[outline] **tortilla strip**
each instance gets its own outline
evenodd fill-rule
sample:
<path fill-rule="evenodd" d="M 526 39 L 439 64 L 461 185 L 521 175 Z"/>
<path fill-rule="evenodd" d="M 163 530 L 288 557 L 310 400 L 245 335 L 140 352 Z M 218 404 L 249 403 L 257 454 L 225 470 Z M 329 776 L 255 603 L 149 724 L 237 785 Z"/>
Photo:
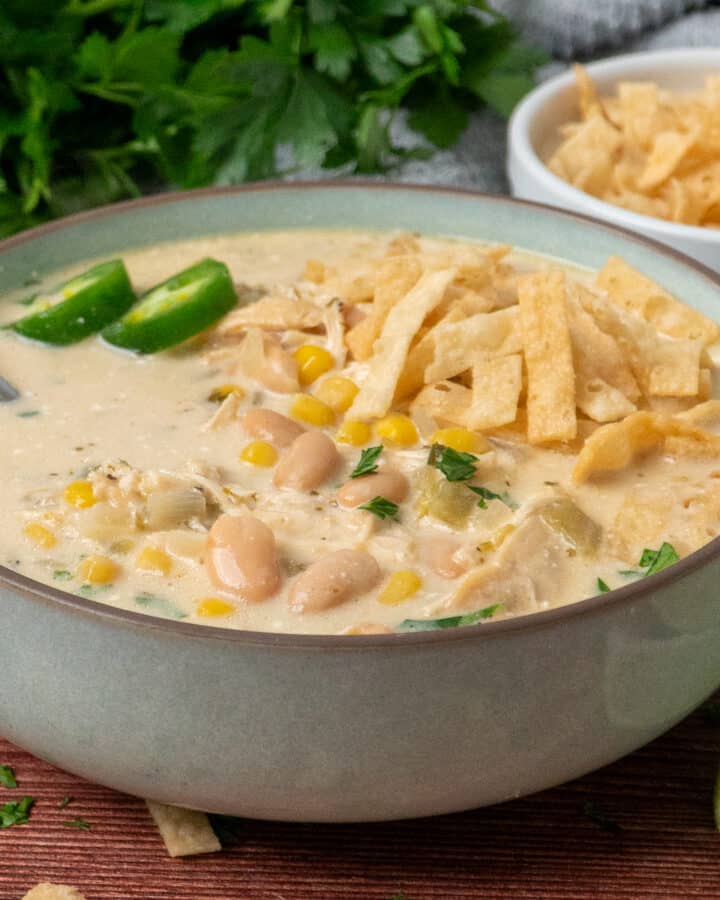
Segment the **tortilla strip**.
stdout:
<path fill-rule="evenodd" d="M 180 808 L 147 800 L 146 804 L 159 830 L 169 855 L 175 857 L 200 854 L 220 851 L 222 849 L 219 841 L 215 834 L 205 813 Z"/>
<path fill-rule="evenodd" d="M 457 322 L 442 322 L 431 332 L 434 344 L 434 360 L 425 372 L 425 383 L 432 383 L 453 377 L 472 368 L 474 363 L 486 355 L 501 356 L 517 353 L 523 348 L 519 324 L 519 312 L 516 306 L 490 313 L 480 313 Z"/>
<path fill-rule="evenodd" d="M 513 422 L 517 415 L 518 400 L 522 389 L 522 357 L 519 353 L 507 356 L 480 360 L 472 367 L 472 400 L 466 416 L 466 425 L 469 429 L 482 430 L 499 427 Z"/>
<path fill-rule="evenodd" d="M 412 410 L 421 409 L 439 421 L 460 425 L 464 425 L 472 402 L 472 393 L 470 389 L 454 382 L 441 382 L 426 386 L 419 392 L 412 405 Z"/>
<path fill-rule="evenodd" d="M 397 384 L 394 400 L 396 403 L 416 393 L 423 387 L 425 370 L 432 363 L 434 354 L 434 330 L 441 325 L 459 321 L 465 317 L 462 308 L 455 306 L 447 311 L 444 317 L 436 326 L 425 333 L 412 347 L 406 358 L 405 363 Z"/>
<path fill-rule="evenodd" d="M 582 483 L 595 474 L 616 472 L 630 465 L 637 457 L 664 449 L 674 455 L 690 455 L 704 458 L 720 455 L 720 438 L 694 426 L 681 418 L 666 416 L 656 412 L 638 411 L 619 422 L 601 426 L 588 438 L 578 456 L 572 475 L 573 482 Z"/>
<path fill-rule="evenodd" d="M 583 378 L 587 380 L 599 378 L 620 392 L 631 401 L 637 401 L 641 396 L 641 391 L 620 347 L 613 337 L 600 329 L 591 315 L 583 309 L 579 298 L 589 292 L 579 285 L 568 285 L 567 307 L 568 323 L 573 350 L 573 356 L 576 372 L 581 366 Z"/>
<path fill-rule="evenodd" d="M 49 883 L 44 882 L 37 885 L 32 888 L 23 896 L 22 900 L 85 900 L 84 896 L 75 888 L 69 885 Z"/>
<path fill-rule="evenodd" d="M 698 339 L 673 338 L 657 332 L 655 327 L 636 315 L 629 313 L 588 291 L 581 294 L 581 300 L 585 309 L 592 314 L 599 327 L 614 338 L 624 352 L 635 376 L 646 396 L 669 396 L 674 397 L 697 396 L 700 387 L 699 374 L 704 344 Z"/>
<path fill-rule="evenodd" d="M 700 339 L 705 346 L 715 342 L 720 334 L 719 326 L 701 313 L 678 301 L 661 287 L 618 257 L 610 258 L 596 276 L 595 284 L 607 293 L 610 301 L 626 311 L 640 316 L 661 332 L 673 337 L 693 340 Z"/>
<path fill-rule="evenodd" d="M 422 266 L 418 256 L 390 256 L 382 260 L 377 266 L 373 305 L 370 313 L 347 333 L 345 338 L 347 345 L 356 360 L 367 360 L 372 355 L 374 343 L 380 334 L 391 310 L 411 289 L 418 281 L 422 272 Z"/>
<path fill-rule="evenodd" d="M 710 399 L 678 414 L 678 418 L 685 420 L 698 427 L 706 429 L 715 428 L 720 428 L 720 400 L 716 399 Z"/>
<path fill-rule="evenodd" d="M 230 312 L 216 329 L 219 334 L 226 335 L 242 332 L 251 327 L 281 331 L 292 329 L 304 330 L 319 327 L 323 322 L 323 308 L 307 300 L 297 297 L 270 295 Z"/>
<path fill-rule="evenodd" d="M 526 275 L 519 281 L 518 292 L 523 344 L 528 375 L 527 413 L 528 417 L 528 441 L 533 444 L 551 441 L 565 441 L 573 439 L 578 434 L 575 406 L 575 381 L 570 334 L 567 321 L 565 294 L 566 279 L 563 270 L 554 269 Z"/>
<path fill-rule="evenodd" d="M 636 411 L 637 407 L 622 393 L 599 377 L 589 376 L 583 363 L 578 366 L 576 382 L 576 403 L 579 410 L 596 422 L 605 423 L 619 420 Z"/>
<path fill-rule="evenodd" d="M 384 416 L 391 406 L 397 383 L 404 365 L 412 339 L 421 327 L 426 315 L 441 301 L 445 291 L 455 276 L 455 269 L 425 272 L 413 287 L 390 311 L 383 326 L 382 332 L 374 347 L 374 355 L 370 361 L 368 374 L 347 414 L 348 419 L 363 420 Z"/>

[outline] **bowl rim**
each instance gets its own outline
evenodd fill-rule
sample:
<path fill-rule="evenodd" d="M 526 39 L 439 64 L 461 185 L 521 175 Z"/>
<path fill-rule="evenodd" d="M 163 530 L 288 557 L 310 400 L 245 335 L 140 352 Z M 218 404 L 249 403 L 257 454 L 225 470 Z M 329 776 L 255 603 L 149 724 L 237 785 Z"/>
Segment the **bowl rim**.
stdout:
<path fill-rule="evenodd" d="M 35 580 L 0 564 L 0 589 L 9 588 L 36 602 L 121 627 L 149 630 L 183 638 L 227 641 L 248 646 L 270 647 L 289 651 L 312 650 L 357 651 L 428 644 L 433 645 L 503 637 L 512 632 L 539 631 L 577 617 L 604 613 L 609 608 L 635 600 L 650 600 L 655 591 L 671 585 L 720 556 L 720 539 L 720 535 L 666 569 L 621 587 L 562 606 L 497 621 L 488 620 L 478 624 L 432 631 L 357 635 L 267 632 L 228 628 L 166 619 L 110 606 Z M 339 179 L 295 182 L 269 181 L 164 193 L 99 207 L 46 223 L 0 241 L 0 258 L 4 251 L 66 228 L 144 207 L 168 205 L 200 198 L 258 192 L 298 192 L 328 190 L 388 191 L 437 194 L 540 210 L 553 215 L 621 235 L 626 239 L 667 256 L 693 270 L 720 291 L 720 273 L 658 241 L 578 212 L 559 209 L 548 204 L 480 192 L 469 188 L 377 181 L 365 179 Z"/>
<path fill-rule="evenodd" d="M 720 229 L 674 222 L 636 212 L 600 199 L 568 183 L 551 171 L 537 153 L 530 139 L 530 129 L 533 122 L 559 93 L 575 85 L 573 70 L 569 68 L 533 89 L 513 111 L 508 126 L 508 152 L 506 166 L 509 175 L 513 153 L 529 175 L 541 181 L 545 181 L 559 200 L 565 198 L 583 208 L 587 215 L 605 219 L 623 227 L 638 229 L 652 229 L 655 234 L 668 238 L 682 238 L 720 247 Z M 630 78 L 634 71 L 651 62 L 665 63 L 677 69 L 689 66 L 694 56 L 698 61 L 711 54 L 717 59 L 718 49 L 711 47 L 697 47 L 638 52 L 607 57 L 582 65 L 591 76 L 609 75 L 620 81 L 624 71 Z"/>

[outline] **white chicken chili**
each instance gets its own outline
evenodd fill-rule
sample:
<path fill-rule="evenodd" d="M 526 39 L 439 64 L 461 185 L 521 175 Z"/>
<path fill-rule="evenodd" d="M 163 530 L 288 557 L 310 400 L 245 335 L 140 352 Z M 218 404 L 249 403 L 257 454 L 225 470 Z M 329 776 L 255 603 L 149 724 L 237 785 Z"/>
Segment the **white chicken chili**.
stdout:
<path fill-rule="evenodd" d="M 720 402 L 713 399 L 713 351 L 718 327 L 615 257 L 598 274 L 501 246 L 356 232 L 292 232 L 237 235 L 156 246 L 48 278 L 28 306 L 25 294 L 6 297 L 0 308 L 0 337 L 0 373 L 21 395 L 0 405 L 0 563 L 42 582 L 120 608 L 196 623 L 270 632 L 349 634 L 436 629 L 519 615 L 575 602 L 661 570 L 720 533 Z"/>

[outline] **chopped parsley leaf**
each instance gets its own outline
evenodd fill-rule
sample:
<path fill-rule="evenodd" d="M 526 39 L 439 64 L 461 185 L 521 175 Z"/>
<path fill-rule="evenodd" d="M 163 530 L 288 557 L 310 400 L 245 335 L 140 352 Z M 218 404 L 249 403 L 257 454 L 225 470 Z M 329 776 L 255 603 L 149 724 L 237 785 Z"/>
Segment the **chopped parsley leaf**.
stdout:
<path fill-rule="evenodd" d="M 58 805 L 57 809 L 64 809 L 73 802 L 74 798 L 72 795 L 65 795 Z"/>
<path fill-rule="evenodd" d="M 102 584 L 98 585 L 86 584 L 82 584 L 78 592 L 82 597 L 91 598 L 99 594 L 110 590 L 112 586 L 111 584 Z"/>
<path fill-rule="evenodd" d="M 629 569 L 631 570 L 619 570 L 619 574 L 626 577 L 641 577 L 645 574 L 639 570 L 635 570 Z"/>
<path fill-rule="evenodd" d="M 487 509 L 487 501 L 495 499 L 503 503 L 512 510 L 518 509 L 518 504 L 514 502 L 507 491 L 503 491 L 501 495 L 481 486 L 466 485 L 471 491 L 480 497 L 478 506 L 483 509 Z"/>
<path fill-rule="evenodd" d="M 40 415 L 40 412 L 37 410 L 27 410 L 16 413 L 17 417 L 24 418 L 29 418 L 34 417 Z"/>
<path fill-rule="evenodd" d="M 0 786 L 10 789 L 17 787 L 17 784 L 14 771 L 10 765 L 0 765 Z"/>
<path fill-rule="evenodd" d="M 666 542 L 664 542 L 658 550 L 644 549 L 639 564 L 640 568 L 646 568 L 645 575 L 652 575 L 662 570 L 679 561 L 679 557 L 673 546 Z"/>
<path fill-rule="evenodd" d="M 383 445 L 366 448 L 362 450 L 359 462 L 350 474 L 350 478 L 356 478 L 363 475 L 375 473 L 378 467 L 377 461 L 383 449 Z"/>
<path fill-rule="evenodd" d="M 75 817 L 74 819 L 66 821 L 62 823 L 63 827 L 74 828 L 72 829 L 87 831 L 91 830 L 91 825 L 87 821 L 80 817 Z"/>
<path fill-rule="evenodd" d="M 66 581 L 72 579 L 72 573 L 66 570 L 55 570 L 53 573 L 53 579 L 60 581 Z"/>
<path fill-rule="evenodd" d="M 604 580 L 598 577 L 597 580 L 597 589 L 599 593 L 605 593 L 610 591 L 610 588 Z"/>
<path fill-rule="evenodd" d="M 144 592 L 135 596 L 135 601 L 137 605 L 151 610 L 155 615 L 172 619 L 182 619 L 188 617 L 175 604 L 163 597 Z"/>
<path fill-rule="evenodd" d="M 621 825 L 598 809 L 592 801 L 586 801 L 582 807 L 583 814 L 597 825 L 604 831 L 615 834 L 620 834 L 623 830 Z"/>
<path fill-rule="evenodd" d="M 381 496 L 376 496 L 366 504 L 359 506 L 358 508 L 368 511 L 375 515 L 381 519 L 392 518 L 396 516 L 399 508 L 397 504 Z"/>
<path fill-rule="evenodd" d="M 440 444 L 434 444 L 431 449 L 428 459 L 428 464 L 440 470 L 450 482 L 467 481 L 475 475 L 477 459 L 475 455 L 458 451 Z"/>
<path fill-rule="evenodd" d="M 471 625 L 492 617 L 502 604 L 495 604 L 485 608 L 462 615 L 433 619 L 406 619 L 399 624 L 396 630 L 403 632 L 430 631 Z"/>
<path fill-rule="evenodd" d="M 29 821 L 30 811 L 35 801 L 34 798 L 25 796 L 18 801 L 12 801 L 0 806 L 0 828 L 8 828 L 17 825 L 24 824 Z"/>

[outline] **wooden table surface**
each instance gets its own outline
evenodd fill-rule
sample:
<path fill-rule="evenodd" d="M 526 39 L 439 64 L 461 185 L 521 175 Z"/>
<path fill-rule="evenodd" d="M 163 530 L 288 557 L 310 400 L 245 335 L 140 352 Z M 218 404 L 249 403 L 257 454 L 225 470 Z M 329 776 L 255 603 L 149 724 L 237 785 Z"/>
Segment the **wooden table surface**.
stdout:
<path fill-rule="evenodd" d="M 0 762 L 13 765 L 19 784 L 18 790 L 0 790 L 0 804 L 28 793 L 37 799 L 29 824 L 0 831 L 0 900 L 18 900 L 31 885 L 44 880 L 76 885 L 89 900 L 141 898 L 155 900 L 329 900 L 334 898 L 428 900 L 467 898 L 528 900 L 600 898 L 671 900 L 720 897 L 720 835 L 713 829 L 712 788 L 719 760 L 720 727 L 709 719 L 706 706 L 649 746 L 604 769 L 562 787 L 503 805 L 445 817 L 383 824 L 334 826 L 272 823 L 250 820 L 221 820 L 225 850 L 219 855 L 169 860 L 142 801 L 85 782 L 45 764 L 0 739 Z M 67 828 L 61 823 L 78 816 L 92 825 L 90 832 Z M 57 806 L 66 794 L 76 798 L 64 811 Z"/>

